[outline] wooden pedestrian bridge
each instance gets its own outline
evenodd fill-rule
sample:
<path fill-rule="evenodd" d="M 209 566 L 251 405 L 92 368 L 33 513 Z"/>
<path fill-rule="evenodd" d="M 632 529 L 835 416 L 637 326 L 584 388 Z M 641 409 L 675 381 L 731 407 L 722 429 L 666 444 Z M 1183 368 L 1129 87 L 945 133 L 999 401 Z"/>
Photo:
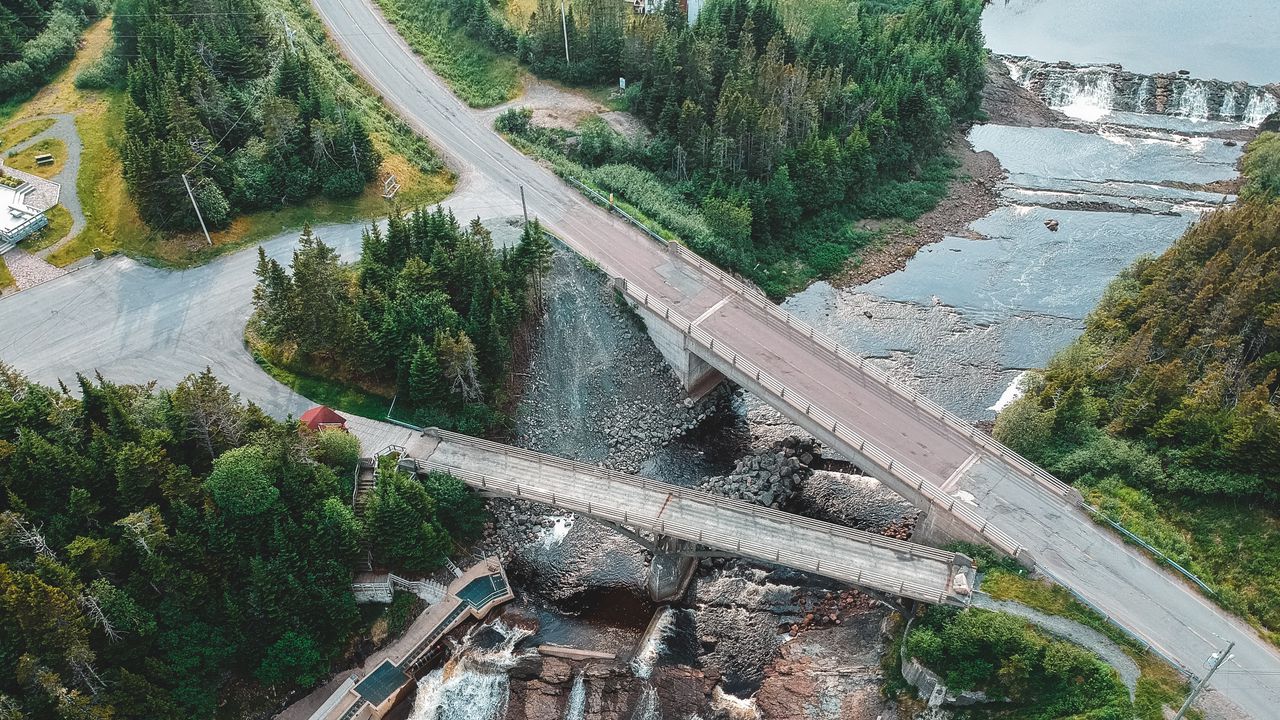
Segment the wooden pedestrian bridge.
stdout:
<path fill-rule="evenodd" d="M 974 580 L 974 565 L 968 556 L 814 520 L 737 500 L 434 428 L 430 428 L 407 444 L 402 466 L 421 472 L 447 472 L 483 494 L 522 499 L 585 515 L 620 527 L 684 541 L 703 549 L 731 554 L 819 575 L 879 593 L 935 604 L 967 606 Z"/>

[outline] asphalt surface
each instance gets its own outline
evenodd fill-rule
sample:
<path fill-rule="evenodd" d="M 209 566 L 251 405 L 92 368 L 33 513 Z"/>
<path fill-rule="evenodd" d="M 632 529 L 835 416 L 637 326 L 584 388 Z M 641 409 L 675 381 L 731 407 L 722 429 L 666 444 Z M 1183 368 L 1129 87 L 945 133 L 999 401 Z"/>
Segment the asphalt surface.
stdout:
<path fill-rule="evenodd" d="M 1280 701 L 1280 654 L 1247 626 L 1215 607 L 1180 580 L 1170 576 L 1038 484 L 1006 466 L 945 425 L 887 397 L 883 386 L 846 368 L 834 368 L 794 333 L 780 327 L 762 310 L 726 292 L 722 286 L 675 260 L 668 251 L 586 200 L 544 168 L 511 147 L 489 127 L 484 116 L 465 107 L 415 55 L 366 0 L 312 0 L 343 54 L 389 105 L 443 149 L 468 192 L 482 192 L 494 210 L 516 211 L 523 185 L 530 210 L 577 251 L 594 260 L 609 274 L 624 277 L 690 320 L 725 301 L 699 326 L 727 345 L 906 462 L 939 486 L 974 453 L 981 459 L 952 482 L 975 497 L 975 510 L 1030 549 L 1048 571 L 1119 623 L 1193 671 L 1201 670 L 1204 658 L 1229 639 L 1237 641 L 1235 653 L 1213 685 L 1255 720 L 1276 717 Z"/>
<path fill-rule="evenodd" d="M 803 338 L 611 215 L 594 206 L 544 168 L 512 148 L 491 130 L 482 115 L 465 107 L 409 50 L 365 0 L 315 0 L 315 7 L 351 64 L 409 123 L 444 151 L 459 177 L 459 194 L 449 201 L 459 216 L 507 217 L 521 214 L 520 190 L 523 185 L 529 210 L 577 251 L 597 262 L 607 273 L 625 278 L 691 320 L 715 308 L 699 327 L 787 384 L 940 486 L 975 450 L 952 429 L 895 401 L 881 384 L 846 367 L 835 367 Z M 310 403 L 272 381 L 243 350 L 242 331 L 249 314 L 255 253 L 248 250 L 184 272 L 157 270 L 118 257 L 0 300 L 0 357 L 40 382 L 71 381 L 76 372 L 97 370 L 114 381 L 172 383 L 208 365 L 239 393 L 276 415 L 301 412 Z M 1048 570 L 1119 623 L 1189 668 L 1200 671 L 1204 658 L 1228 639 L 1237 641 L 1234 659 L 1228 662 L 1212 684 L 1255 720 L 1275 717 L 1280 703 L 1280 655 L 1251 629 L 1220 610 L 1041 487 L 978 451 L 983 458 L 952 482 L 975 497 L 976 511 L 1029 548 Z M 350 259 L 358 251 L 359 226 L 318 229 L 319 235 Z M 286 261 L 296 237 L 287 235 L 263 244 L 272 255 Z"/>

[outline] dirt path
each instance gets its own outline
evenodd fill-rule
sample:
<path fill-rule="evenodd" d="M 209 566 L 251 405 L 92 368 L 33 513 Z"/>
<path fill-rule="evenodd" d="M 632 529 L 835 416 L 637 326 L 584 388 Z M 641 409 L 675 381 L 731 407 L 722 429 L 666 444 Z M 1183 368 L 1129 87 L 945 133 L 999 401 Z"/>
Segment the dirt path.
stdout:
<path fill-rule="evenodd" d="M 72 219 L 72 224 L 66 236 L 51 245 L 36 252 L 35 256 L 43 260 L 60 247 L 76 237 L 84 228 L 86 224 L 77 189 L 77 181 L 81 160 L 82 143 L 75 125 L 75 115 L 69 112 L 34 116 L 28 120 L 52 119 L 55 123 L 47 129 L 6 150 L 6 153 L 19 152 L 45 139 L 52 138 L 61 141 L 66 147 L 67 156 L 61 170 L 50 179 L 60 185 L 58 203 L 66 209 Z"/>

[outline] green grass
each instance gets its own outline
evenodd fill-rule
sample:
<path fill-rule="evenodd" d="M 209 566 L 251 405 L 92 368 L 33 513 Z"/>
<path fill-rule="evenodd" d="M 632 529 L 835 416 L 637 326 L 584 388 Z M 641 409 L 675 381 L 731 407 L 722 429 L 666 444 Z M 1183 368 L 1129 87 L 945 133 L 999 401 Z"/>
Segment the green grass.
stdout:
<path fill-rule="evenodd" d="M 224 231 L 213 233 L 211 248 L 201 233 L 163 233 L 151 230 L 139 217 L 125 185 L 119 151 L 124 138 L 124 91 L 81 90 L 73 85 L 76 75 L 103 55 L 111 45 L 111 22 L 106 19 L 85 31 L 81 50 L 64 71 L 31 99 L 9 110 L 12 121 L 5 131 L 5 139 L 33 136 L 47 126 L 23 119 L 51 113 L 73 113 L 82 145 L 81 168 L 75 184 L 86 218 L 85 230 L 51 255 L 49 261 L 62 267 L 89 255 L 95 247 L 107 252 L 118 251 L 156 265 L 178 268 L 190 267 L 282 232 L 300 227 L 305 222 L 316 224 L 370 219 L 388 215 L 389 203 L 380 196 L 381 185 L 375 181 L 357 198 L 334 200 L 318 197 L 299 205 L 241 215 Z M 302 29 L 295 42 L 311 46 L 320 73 L 334 85 L 336 95 L 362 113 L 376 147 L 385 155 L 381 172 L 394 174 L 402 187 L 395 200 L 403 206 L 436 203 L 453 190 L 453 178 L 426 143 L 387 108 L 326 43 L 324 29 L 307 4 L 283 0 L 264 0 L 274 14 L 284 13 L 292 26 Z"/>
<path fill-rule="evenodd" d="M 8 166 L 44 178 L 51 178 L 61 171 L 67 157 L 67 149 L 65 144 L 62 140 L 55 138 L 46 138 L 37 142 L 20 152 L 10 152 L 4 162 Z M 42 154 L 51 154 L 54 159 L 53 163 L 46 165 L 41 165 L 36 162 L 36 157 Z"/>
<path fill-rule="evenodd" d="M 1162 707 L 1169 706 L 1177 709 L 1189 688 L 1181 674 L 1157 656 L 1146 650 L 1134 639 L 1078 601 L 1064 588 L 1044 581 L 1031 579 L 1003 568 L 990 569 L 982 581 L 981 589 L 998 600 L 1014 601 L 1048 614 L 1064 617 L 1101 632 L 1118 645 L 1138 664 L 1141 673 L 1136 687 L 1134 704 L 1136 716 L 1141 720 L 1163 720 Z M 1201 714 L 1193 709 L 1187 717 L 1200 720 Z"/>
<path fill-rule="evenodd" d="M 10 148 L 45 131 L 53 125 L 55 121 L 51 118 L 44 118 L 16 124 L 0 133 L 0 149 Z M 6 110 L 11 117 L 22 106 L 17 103 L 7 103 L 0 107 L 0 123 L 8 119 L 4 114 Z"/>
<path fill-rule="evenodd" d="M 274 364 L 265 357 L 260 347 L 246 333 L 246 344 L 250 349 L 257 364 L 274 379 L 317 404 L 363 417 L 378 420 L 386 419 L 390 408 L 391 400 L 339 382 Z"/>
<path fill-rule="evenodd" d="M 0 257 L 0 290 L 7 289 L 15 284 L 14 279 L 8 269 L 7 266 L 2 257 Z"/>
<path fill-rule="evenodd" d="M 49 222 L 47 226 L 25 240 L 21 244 L 22 248 L 29 252 L 35 252 L 47 248 L 65 237 L 70 231 L 72 224 L 72 218 L 68 210 L 59 204 L 48 209 L 45 214 Z"/>
<path fill-rule="evenodd" d="M 1171 495 L 1159 497 L 1118 482 L 1105 482 L 1094 486 L 1081 488 L 1087 500 L 1101 509 L 1105 514 L 1177 561 L 1215 590 L 1212 598 L 1229 610 L 1242 616 L 1273 644 L 1280 644 L 1280 595 L 1275 589 L 1280 586 L 1280 518 L 1262 505 L 1233 499 Z"/>
<path fill-rule="evenodd" d="M 385 16 L 411 47 L 437 73 L 447 81 L 457 95 L 470 106 L 478 108 L 492 107 L 513 99 L 520 90 L 521 72 L 514 58 L 502 55 L 450 26 L 445 13 L 429 2 L 424 3 L 411 0 L 377 0 Z"/>

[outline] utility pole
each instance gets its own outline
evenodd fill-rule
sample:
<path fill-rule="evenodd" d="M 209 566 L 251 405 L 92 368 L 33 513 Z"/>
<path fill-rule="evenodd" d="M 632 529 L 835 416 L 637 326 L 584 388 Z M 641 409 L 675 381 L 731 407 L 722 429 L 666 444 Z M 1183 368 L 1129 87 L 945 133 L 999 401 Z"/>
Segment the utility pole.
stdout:
<path fill-rule="evenodd" d="M 562 29 L 564 38 L 564 42 L 566 61 L 566 66 L 570 65 L 569 44 L 567 33 L 566 2 L 561 2 L 562 25 Z"/>
<path fill-rule="evenodd" d="M 212 247 L 212 242 L 200 210 L 193 194 L 187 175 L 183 172 L 182 177 L 185 186 L 205 235 L 208 245 Z"/>
<path fill-rule="evenodd" d="M 1235 644 L 1232 640 L 1224 651 L 1214 653 L 1211 657 L 1213 662 L 1207 673 L 1195 683 L 1186 700 L 1173 720 L 1182 720 L 1193 702 L 1204 689 L 1209 680 L 1222 664 L 1232 657 L 1231 652 Z"/>
<path fill-rule="evenodd" d="M 526 206 L 524 187 L 522 184 L 520 187 L 523 214 L 524 218 L 524 222 L 527 226 L 528 222 L 527 204 Z"/>

